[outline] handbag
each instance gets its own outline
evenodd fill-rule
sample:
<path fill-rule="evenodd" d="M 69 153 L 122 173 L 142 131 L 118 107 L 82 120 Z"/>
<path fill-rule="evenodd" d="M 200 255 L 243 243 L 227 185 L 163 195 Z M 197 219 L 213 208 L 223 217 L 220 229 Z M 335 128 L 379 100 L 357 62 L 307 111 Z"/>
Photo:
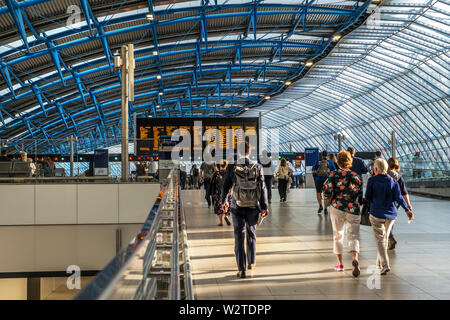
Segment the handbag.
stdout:
<path fill-rule="evenodd" d="M 332 200 L 334 196 L 334 191 L 331 195 L 327 196 L 324 195 L 323 200 L 324 200 L 324 204 L 325 208 L 328 208 L 331 204 Z"/>
<path fill-rule="evenodd" d="M 361 210 L 361 219 L 360 224 L 363 225 L 367 226 L 371 226 L 371 223 L 369 217 L 370 202 L 368 200 L 364 199 L 362 199 L 362 203 L 363 203 Z"/>

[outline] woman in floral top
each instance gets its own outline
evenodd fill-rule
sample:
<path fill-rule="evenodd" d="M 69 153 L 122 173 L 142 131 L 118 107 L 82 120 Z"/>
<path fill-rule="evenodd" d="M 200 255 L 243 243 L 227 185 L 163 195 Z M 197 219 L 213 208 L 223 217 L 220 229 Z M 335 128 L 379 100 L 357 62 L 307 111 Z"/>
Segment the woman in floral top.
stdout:
<path fill-rule="evenodd" d="M 342 151 L 338 153 L 337 161 L 339 168 L 331 173 L 324 185 L 324 197 L 329 200 L 331 205 L 330 216 L 332 221 L 334 241 L 333 250 L 336 255 L 338 263 L 335 267 L 335 271 L 344 271 L 343 261 L 342 263 L 344 227 L 346 229 L 349 250 L 352 254 L 352 263 L 353 269 L 352 273 L 354 277 L 358 277 L 360 273 L 358 258 L 359 250 L 360 209 L 358 200 L 362 195 L 362 186 L 361 177 L 349 169 L 352 165 L 352 158 L 349 152 Z"/>

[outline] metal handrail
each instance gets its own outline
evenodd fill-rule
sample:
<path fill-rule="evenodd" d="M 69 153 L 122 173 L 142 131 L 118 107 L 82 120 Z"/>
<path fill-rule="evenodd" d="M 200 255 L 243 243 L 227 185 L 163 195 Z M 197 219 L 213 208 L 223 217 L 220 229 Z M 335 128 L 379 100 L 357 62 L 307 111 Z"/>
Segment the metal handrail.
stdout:
<path fill-rule="evenodd" d="M 95 300 L 97 299 L 102 300 L 107 298 L 123 273 L 126 269 L 144 243 L 148 240 L 150 244 L 157 241 L 156 240 L 155 234 L 158 229 L 161 215 L 162 204 L 164 203 L 167 196 L 167 189 L 168 183 L 163 185 L 163 186 L 143 226 L 138 234 L 132 242 L 125 248 L 118 253 L 108 264 L 75 298 L 77 300 Z"/>
<path fill-rule="evenodd" d="M 182 250 L 184 267 L 183 266 L 184 278 L 184 292 L 185 300 L 193 300 L 195 299 L 194 295 L 192 275 L 191 268 L 190 253 L 188 244 L 187 239 L 187 231 L 185 211 L 183 198 L 181 190 L 181 187 L 179 187 L 180 201 L 180 210 L 181 228 L 183 236 Z"/>
<path fill-rule="evenodd" d="M 128 246 L 119 252 L 98 275 L 74 298 L 78 300 L 87 299 L 99 299 L 99 300 L 124 297 L 122 290 L 126 290 L 125 297 L 135 300 L 152 299 L 158 298 L 176 300 L 184 299 L 193 300 L 193 288 L 191 272 L 190 257 L 187 244 L 187 235 L 182 194 L 177 170 L 173 169 L 169 174 L 166 182 L 163 186 L 155 203 L 138 235 L 134 238 Z M 171 247 L 170 260 L 170 279 L 169 274 L 161 269 L 161 273 L 151 271 L 154 267 L 158 269 L 160 267 L 152 265 L 156 253 L 160 246 L 165 250 Z M 158 232 L 172 232 L 172 243 L 158 243 Z M 170 283 L 166 293 L 164 284 L 161 288 L 164 295 L 157 295 L 159 276 L 169 277 L 163 280 Z M 184 282 L 184 296 L 181 295 L 182 289 L 180 278 L 180 244 L 181 246 L 184 266 L 183 270 Z M 164 221 L 172 221 L 172 227 L 167 228 Z M 135 283 L 130 285 L 128 281 L 130 274 Z M 133 277 L 140 275 L 136 282 Z"/>
<path fill-rule="evenodd" d="M 180 300 L 180 280 L 179 273 L 180 275 L 179 266 L 179 233 L 178 229 L 179 227 L 178 223 L 179 219 L 179 197 L 178 182 L 175 189 L 175 202 L 173 226 L 172 248 L 171 255 L 171 272 L 170 281 L 169 300 Z"/>

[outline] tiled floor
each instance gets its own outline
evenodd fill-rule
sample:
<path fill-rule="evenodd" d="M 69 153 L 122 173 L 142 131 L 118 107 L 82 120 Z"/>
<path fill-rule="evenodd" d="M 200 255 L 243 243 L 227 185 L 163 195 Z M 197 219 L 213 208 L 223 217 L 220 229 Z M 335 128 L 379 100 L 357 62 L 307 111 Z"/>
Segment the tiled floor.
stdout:
<path fill-rule="evenodd" d="M 394 233 L 398 241 L 397 248 L 390 253 L 392 271 L 386 276 L 380 276 L 379 288 L 369 289 L 367 284 L 373 277 L 367 268 L 374 267 L 376 256 L 375 245 L 371 228 L 362 226 L 360 236 L 361 256 L 360 254 L 361 276 L 356 279 L 351 276 L 351 254 L 344 254 L 344 263 L 346 270 L 342 273 L 338 273 L 333 270 L 336 261 L 332 249 L 332 233 L 330 217 L 318 216 L 314 189 L 302 189 L 290 190 L 287 203 L 279 203 L 279 198 L 275 188 L 270 215 L 257 230 L 257 249 L 256 270 L 247 272 L 247 279 L 237 279 L 236 275 L 237 269 L 234 254 L 234 239 L 232 226 L 217 227 L 218 222 L 212 208 L 208 210 L 202 191 L 185 191 L 184 197 L 196 299 L 409 299 L 450 299 L 450 217 L 449 202 L 413 196 L 411 200 L 417 220 L 408 225 L 405 212 L 401 208 L 399 217 L 394 226 Z"/>

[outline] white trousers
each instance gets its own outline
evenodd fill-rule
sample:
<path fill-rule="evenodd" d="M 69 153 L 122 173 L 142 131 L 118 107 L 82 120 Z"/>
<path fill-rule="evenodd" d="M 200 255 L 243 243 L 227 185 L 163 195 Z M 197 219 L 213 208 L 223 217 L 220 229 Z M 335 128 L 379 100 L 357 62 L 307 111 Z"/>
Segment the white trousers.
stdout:
<path fill-rule="evenodd" d="M 330 206 L 330 216 L 332 224 L 334 241 L 333 244 L 333 250 L 335 254 L 343 254 L 344 230 L 345 228 L 349 251 L 354 251 L 359 253 L 359 240 L 360 222 L 361 216 L 347 213 L 332 206 Z"/>

